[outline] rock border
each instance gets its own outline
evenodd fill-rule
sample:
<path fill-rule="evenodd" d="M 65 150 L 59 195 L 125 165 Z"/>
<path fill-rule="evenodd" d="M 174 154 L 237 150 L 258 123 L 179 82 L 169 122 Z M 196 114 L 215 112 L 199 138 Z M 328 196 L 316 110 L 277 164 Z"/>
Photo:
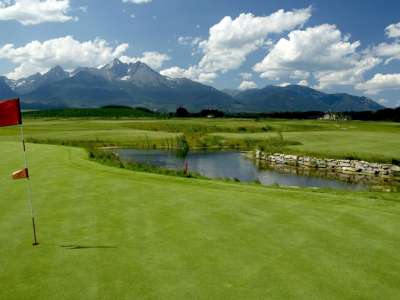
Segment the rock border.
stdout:
<path fill-rule="evenodd" d="M 356 160 L 332 159 L 317 158 L 308 156 L 304 156 L 292 155 L 280 153 L 268 154 L 257 149 L 253 154 L 255 159 L 265 161 L 274 164 L 279 164 L 297 167 L 309 168 L 333 171 L 338 173 L 349 174 L 357 174 L 385 178 L 394 178 L 400 181 L 400 167 L 392 164 L 386 164 L 372 163 L 364 161 Z"/>

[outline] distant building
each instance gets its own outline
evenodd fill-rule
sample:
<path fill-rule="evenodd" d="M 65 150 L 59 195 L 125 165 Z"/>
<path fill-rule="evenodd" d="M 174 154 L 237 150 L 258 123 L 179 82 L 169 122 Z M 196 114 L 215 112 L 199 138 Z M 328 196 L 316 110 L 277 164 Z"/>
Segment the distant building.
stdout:
<path fill-rule="evenodd" d="M 337 121 L 340 120 L 345 121 L 350 119 L 350 117 L 343 113 L 335 112 L 336 113 L 328 112 L 329 113 L 325 113 L 325 115 L 318 119 L 323 120 L 333 120 Z"/>

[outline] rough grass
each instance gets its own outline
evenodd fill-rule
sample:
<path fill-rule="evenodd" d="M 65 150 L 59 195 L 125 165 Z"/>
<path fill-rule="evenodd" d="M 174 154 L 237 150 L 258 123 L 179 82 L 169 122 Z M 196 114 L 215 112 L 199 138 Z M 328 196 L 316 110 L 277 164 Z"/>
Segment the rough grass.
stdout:
<path fill-rule="evenodd" d="M 166 175 L 172 176 L 176 176 L 190 178 L 197 178 L 208 179 L 200 174 L 194 172 L 190 172 L 186 173 L 183 169 L 181 170 L 176 170 L 164 168 L 145 163 L 131 162 L 125 162 L 121 160 L 119 156 L 115 153 L 106 149 L 102 149 L 90 147 L 87 150 L 89 159 L 100 163 L 109 166 L 135 171 Z"/>
<path fill-rule="evenodd" d="M 328 131 L 314 131 L 284 132 L 283 134 L 285 139 L 301 142 L 297 145 L 289 145 L 284 152 L 289 153 L 302 154 L 320 157 L 335 158 L 347 158 L 388 163 L 395 163 L 400 160 L 400 130 L 396 132 L 357 130 L 332 130 Z M 215 135 L 228 139 L 242 139 L 259 140 L 271 138 L 275 136 L 271 133 L 237 134 L 229 133 L 219 133 Z"/>
<path fill-rule="evenodd" d="M 103 120 L 27 120 L 25 125 L 27 138 L 33 142 L 74 145 L 91 144 L 95 143 L 106 146 L 131 146 L 141 148 L 173 148 L 178 136 L 185 135 L 191 148 L 234 149 L 250 150 L 260 146 L 278 151 L 336 158 L 353 158 L 381 162 L 394 162 L 400 160 L 400 123 L 347 121 L 340 122 L 312 120 L 282 120 L 194 119 Z M 16 141 L 16 128 L 5 128 L 0 131 L 0 140 Z M 281 132 L 284 142 L 276 147 L 277 138 Z"/>
<path fill-rule="evenodd" d="M 59 146 L 28 145 L 35 205 L 38 213 L 38 234 L 41 244 L 38 248 L 32 249 L 30 220 L 23 181 L 10 181 L 10 172 L 22 165 L 19 143 L 0 142 L 0 229 L 0 299 L 267 299 L 397 299 L 400 292 L 400 262 L 397 258 L 400 245 L 400 194 L 333 192 L 328 193 L 309 189 L 287 189 L 182 178 L 134 172 L 102 165 L 88 160 L 84 150 Z"/>
<path fill-rule="evenodd" d="M 110 106 L 106 108 L 75 108 L 61 109 L 39 110 L 24 111 L 23 115 L 24 118 L 32 119 L 53 118 L 51 119 L 60 118 L 91 118 L 112 119 L 135 118 L 163 117 L 161 115 L 144 108 L 135 108 L 115 106 Z"/>

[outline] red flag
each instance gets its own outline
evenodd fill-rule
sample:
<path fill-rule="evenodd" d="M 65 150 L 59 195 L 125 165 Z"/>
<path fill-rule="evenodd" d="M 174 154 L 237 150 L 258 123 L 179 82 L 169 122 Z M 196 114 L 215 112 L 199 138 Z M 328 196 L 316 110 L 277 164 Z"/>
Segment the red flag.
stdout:
<path fill-rule="evenodd" d="M 25 169 L 18 170 L 12 173 L 12 178 L 15 180 L 27 178 L 29 178 L 29 173 L 27 168 L 23 168 Z"/>
<path fill-rule="evenodd" d="M 22 121 L 20 109 L 20 103 L 19 99 L 11 99 L 4 101 L 0 101 L 0 127 L 17 125 L 22 124 Z"/>

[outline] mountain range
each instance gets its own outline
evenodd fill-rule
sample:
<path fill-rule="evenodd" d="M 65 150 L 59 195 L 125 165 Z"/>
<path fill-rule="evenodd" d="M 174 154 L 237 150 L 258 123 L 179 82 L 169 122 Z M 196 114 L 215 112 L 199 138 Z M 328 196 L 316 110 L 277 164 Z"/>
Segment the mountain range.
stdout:
<path fill-rule="evenodd" d="M 209 86 L 184 78 L 171 78 L 160 74 L 142 62 L 130 63 L 124 63 L 116 59 L 100 68 L 93 68 L 81 67 L 71 72 L 67 72 L 59 66 L 54 67 L 44 74 L 37 73 L 28 77 L 16 80 L 11 80 L 5 77 L 0 77 L 0 98 L 21 97 L 23 106 L 27 108 L 84 107 L 96 107 L 111 105 L 139 106 L 157 110 L 174 111 L 178 106 L 183 106 L 193 112 L 208 108 L 217 109 L 230 112 L 272 112 L 295 111 L 353 111 L 376 110 L 384 107 L 370 99 L 346 94 L 327 94 L 305 86 L 291 85 L 283 87 L 275 86 L 269 86 L 259 89 L 252 89 L 244 91 L 232 90 L 221 91 Z"/>

